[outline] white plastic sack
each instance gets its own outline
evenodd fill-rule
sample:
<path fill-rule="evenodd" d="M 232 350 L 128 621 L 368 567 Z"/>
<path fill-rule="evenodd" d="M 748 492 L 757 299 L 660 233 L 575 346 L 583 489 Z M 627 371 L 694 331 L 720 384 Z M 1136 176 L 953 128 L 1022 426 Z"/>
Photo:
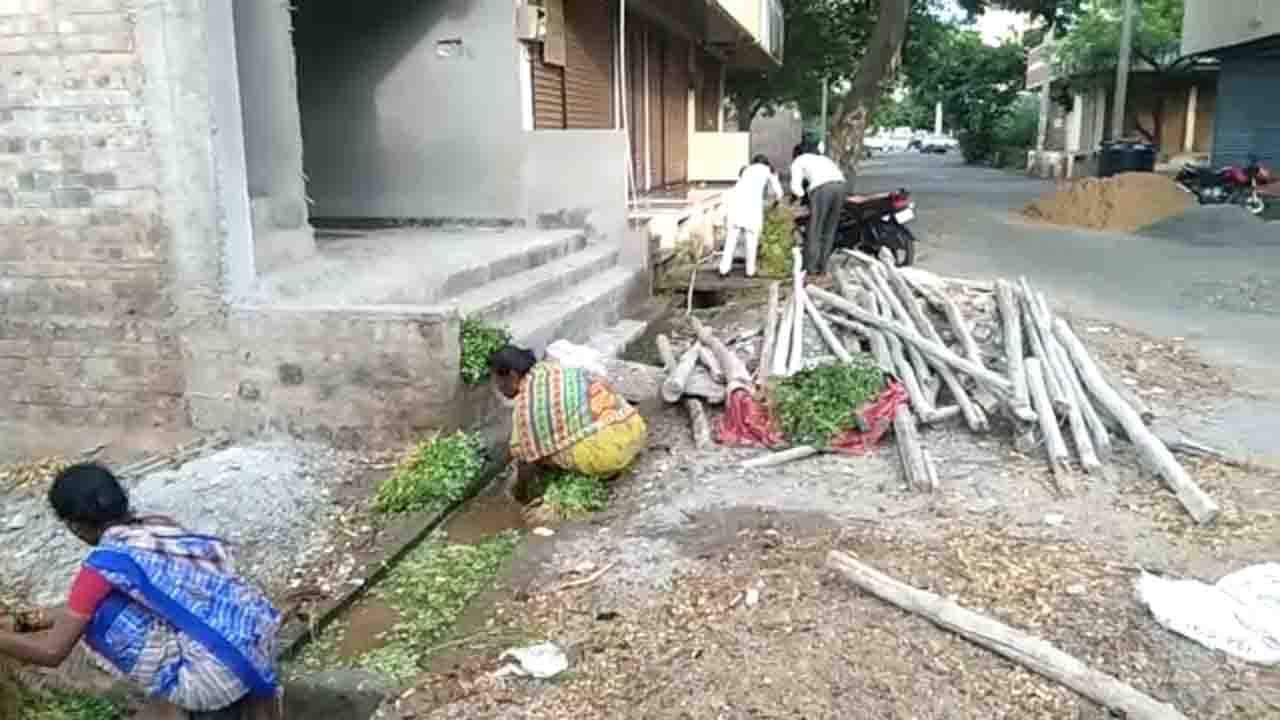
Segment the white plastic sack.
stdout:
<path fill-rule="evenodd" d="M 509 676 L 528 677 L 544 680 L 553 678 L 567 670 L 569 666 L 568 658 L 563 651 L 553 643 L 548 642 L 527 647 L 509 650 L 501 655 L 500 660 L 510 659 L 514 661 L 498 671 L 494 676 L 501 677 Z"/>
<path fill-rule="evenodd" d="M 600 378 L 607 379 L 608 375 L 603 356 L 596 350 L 564 340 L 558 340 L 547 347 L 546 354 L 547 359 L 553 360 L 565 367 L 584 369 Z"/>
<path fill-rule="evenodd" d="M 1219 650 L 1246 661 L 1262 665 L 1280 665 L 1280 563 L 1265 563 L 1248 567 L 1222 578 L 1214 586 L 1192 580 L 1170 580 L 1144 573 L 1138 582 L 1138 596 L 1162 626 L 1208 647 Z"/>

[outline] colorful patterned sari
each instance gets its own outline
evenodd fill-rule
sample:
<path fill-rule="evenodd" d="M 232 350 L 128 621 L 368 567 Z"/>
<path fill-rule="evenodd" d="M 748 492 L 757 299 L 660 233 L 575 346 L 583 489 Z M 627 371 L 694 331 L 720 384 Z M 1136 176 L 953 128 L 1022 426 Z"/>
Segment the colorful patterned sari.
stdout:
<path fill-rule="evenodd" d="M 85 636 L 88 646 L 153 699 L 163 700 L 191 712 L 222 710 L 247 697 L 269 698 L 279 693 L 273 666 L 280 615 L 263 594 L 235 575 L 224 543 L 216 538 L 192 534 L 178 527 L 143 525 L 109 529 L 85 563 L 106 578 L 115 589 L 94 613 Z"/>
<path fill-rule="evenodd" d="M 648 430 L 639 413 L 602 380 L 581 369 L 565 367 L 553 362 L 542 362 L 534 366 L 523 380 L 513 413 L 512 456 L 519 460 L 530 463 L 548 463 L 564 469 L 598 477 L 608 477 L 623 471 L 643 448 Z"/>

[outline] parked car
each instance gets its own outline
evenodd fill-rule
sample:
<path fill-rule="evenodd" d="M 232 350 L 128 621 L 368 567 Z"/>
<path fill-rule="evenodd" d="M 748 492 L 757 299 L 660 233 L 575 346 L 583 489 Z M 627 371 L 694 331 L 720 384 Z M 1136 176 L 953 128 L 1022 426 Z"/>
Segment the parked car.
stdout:
<path fill-rule="evenodd" d="M 955 138 L 943 135 L 931 135 L 921 141 L 920 152 L 928 154 L 945 154 L 954 149 L 958 149 L 959 143 Z"/>

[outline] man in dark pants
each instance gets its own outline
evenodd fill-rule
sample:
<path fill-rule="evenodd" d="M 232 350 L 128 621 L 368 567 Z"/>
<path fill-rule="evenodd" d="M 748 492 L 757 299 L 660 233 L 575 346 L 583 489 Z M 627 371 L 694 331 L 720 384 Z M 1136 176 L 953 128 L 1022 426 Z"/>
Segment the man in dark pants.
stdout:
<path fill-rule="evenodd" d="M 836 233 L 841 212 L 847 196 L 847 184 L 845 176 L 831 159 L 818 153 L 813 143 L 803 143 L 794 149 L 791 170 L 791 192 L 797 196 L 808 196 L 811 215 L 805 244 L 804 261 L 804 270 L 821 281 L 827 273 L 827 264 L 834 249 Z"/>

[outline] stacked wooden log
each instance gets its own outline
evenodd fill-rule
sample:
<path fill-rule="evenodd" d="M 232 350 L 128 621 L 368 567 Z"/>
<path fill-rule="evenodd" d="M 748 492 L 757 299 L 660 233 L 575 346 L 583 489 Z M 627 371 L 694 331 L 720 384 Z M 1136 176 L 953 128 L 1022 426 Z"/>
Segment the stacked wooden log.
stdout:
<path fill-rule="evenodd" d="M 1114 384 L 1065 320 L 1055 316 L 1046 297 L 1025 279 L 985 284 L 942 280 L 927 273 L 898 269 L 888 253 L 878 259 L 852 252 L 855 263 L 834 273 L 835 291 L 805 285 L 798 268 L 793 275 L 790 297 L 783 299 L 779 282 L 770 287 L 767 315 L 753 380 L 761 388 L 773 378 L 790 376 L 818 357 L 807 357 L 803 339 L 806 324 L 815 328 L 829 362 L 851 362 L 853 352 L 866 351 L 902 384 L 910 400 L 893 421 L 908 486 L 926 492 L 938 487 L 937 472 L 921 431 L 959 417 L 972 433 L 987 434 L 996 426 L 1011 430 L 1015 446 L 1024 453 L 1043 452 L 1061 495 L 1077 493 L 1077 472 L 1103 476 L 1113 451 L 1113 429 L 1131 442 L 1149 468 L 1163 479 L 1198 523 L 1212 523 L 1220 509 L 1193 481 L 1165 445 L 1147 426 L 1151 412 Z M 746 384 L 726 364 L 738 360 L 706 328 L 698 327 L 698 339 L 682 358 L 666 357 L 669 375 L 662 394 L 671 403 L 683 398 L 682 385 L 701 361 L 711 379 L 741 387 Z M 1001 339 L 995 351 L 984 353 L 962 306 L 947 292 L 951 285 L 992 298 Z M 815 455 L 817 450 L 802 448 L 751 462 L 751 466 L 766 466 Z"/>

